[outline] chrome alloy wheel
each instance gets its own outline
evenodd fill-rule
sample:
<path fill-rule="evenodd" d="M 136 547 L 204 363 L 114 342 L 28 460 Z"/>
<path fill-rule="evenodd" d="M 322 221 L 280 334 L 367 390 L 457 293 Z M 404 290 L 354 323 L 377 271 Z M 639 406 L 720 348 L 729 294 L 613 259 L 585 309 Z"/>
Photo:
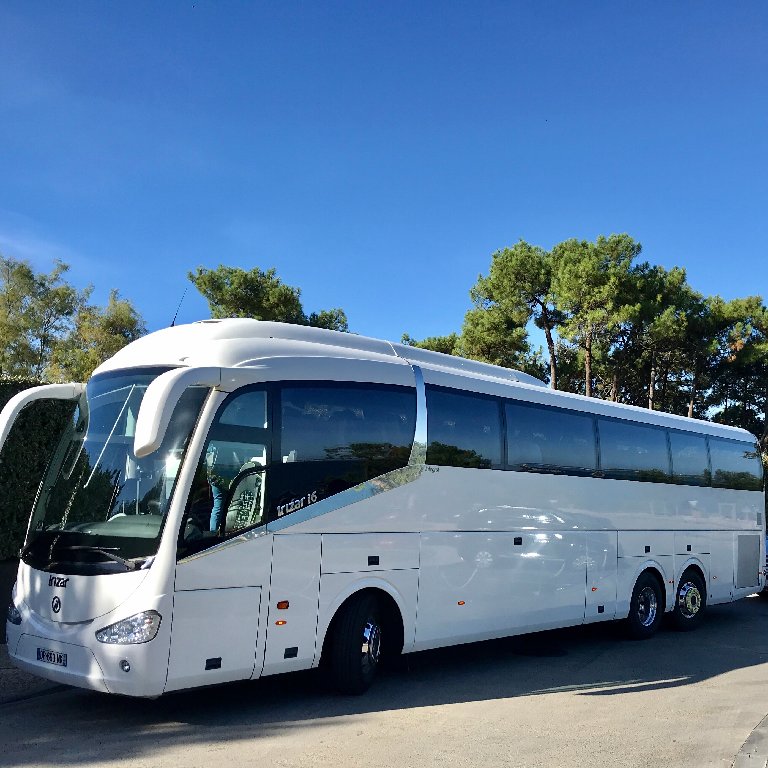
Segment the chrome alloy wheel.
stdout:
<path fill-rule="evenodd" d="M 637 608 L 637 617 L 640 624 L 644 627 L 648 627 L 652 626 L 656 618 L 658 607 L 657 595 L 653 588 L 647 584 L 638 595 Z"/>
<path fill-rule="evenodd" d="M 365 625 L 363 632 L 361 651 L 361 662 L 364 675 L 371 674 L 377 668 L 381 655 L 381 628 L 377 622 L 373 619 L 369 618 Z"/>
<path fill-rule="evenodd" d="M 691 581 L 687 581 L 680 586 L 678 593 L 678 609 L 682 617 L 686 619 L 692 619 L 697 615 L 702 606 L 702 598 L 701 593 L 697 585 Z"/>

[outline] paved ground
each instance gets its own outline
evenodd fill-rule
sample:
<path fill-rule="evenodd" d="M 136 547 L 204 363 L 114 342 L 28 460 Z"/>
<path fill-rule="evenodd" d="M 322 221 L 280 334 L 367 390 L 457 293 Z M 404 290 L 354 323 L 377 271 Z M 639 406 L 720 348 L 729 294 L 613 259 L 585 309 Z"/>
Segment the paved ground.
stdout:
<path fill-rule="evenodd" d="M 564 630 L 404 657 L 402 665 L 384 676 L 367 695 L 357 698 L 334 696 L 319 689 L 315 675 L 304 673 L 171 695 L 154 701 L 117 698 L 38 682 L 8 669 L 0 654 L 0 692 L 6 703 L 0 705 L 0 764 L 17 768 L 70 765 L 143 767 L 242 766 L 348 767 L 372 764 L 379 768 L 438 766 L 639 766 L 764 768 L 768 753 L 768 657 L 768 601 L 752 598 L 734 605 L 713 608 L 700 631 L 683 635 L 664 630 L 649 642 L 626 642 L 610 625 Z"/>

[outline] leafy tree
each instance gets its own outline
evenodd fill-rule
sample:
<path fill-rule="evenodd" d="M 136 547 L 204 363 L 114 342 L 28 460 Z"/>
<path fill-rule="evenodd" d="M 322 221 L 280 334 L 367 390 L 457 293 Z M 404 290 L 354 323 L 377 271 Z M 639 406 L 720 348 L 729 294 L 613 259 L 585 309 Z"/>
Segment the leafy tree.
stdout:
<path fill-rule="evenodd" d="M 54 347 L 63 334 L 69 330 L 75 315 L 86 302 L 91 292 L 91 287 L 79 291 L 65 281 L 64 276 L 70 267 L 58 260 L 50 273 L 35 273 L 28 262 L 0 256 L 0 376 L 23 377 L 41 381 L 46 372 Z"/>
<path fill-rule="evenodd" d="M 347 316 L 343 310 L 339 308 L 328 310 L 322 310 L 316 313 L 311 313 L 308 320 L 308 324 L 313 327 L 344 332 L 349 332 Z"/>
<path fill-rule="evenodd" d="M 507 308 L 478 299 L 475 307 L 466 313 L 462 331 L 461 342 L 463 353 L 470 358 L 510 368 L 522 368 L 526 355 L 530 353 L 530 347 L 528 343 L 526 325 L 527 316 L 524 310 L 510 312 Z"/>
<path fill-rule="evenodd" d="M 343 331 L 348 331 L 347 317 L 342 309 L 322 310 L 306 316 L 302 305 L 300 289 L 284 284 L 277 275 L 274 268 L 264 271 L 258 268 L 247 270 L 221 265 L 215 269 L 200 267 L 188 274 L 189 279 L 207 300 L 213 318 L 237 317 L 290 323 Z"/>
<path fill-rule="evenodd" d="M 521 240 L 512 247 L 496 251 L 492 256 L 490 271 L 487 277 L 480 276 L 471 293 L 475 305 L 486 310 L 498 308 L 497 318 L 504 322 L 507 317 L 512 321 L 512 344 L 519 344 L 519 335 L 513 328 L 520 323 L 525 324 L 530 320 L 544 332 L 549 354 L 549 373 L 550 387 L 558 389 L 556 330 L 564 318 L 556 305 L 552 288 L 553 274 L 553 264 L 552 255 L 543 249 Z"/>
<path fill-rule="evenodd" d="M 768 442 L 766 431 L 768 424 L 768 311 L 763 304 L 761 297 L 754 296 L 722 303 L 722 312 L 728 323 L 727 332 L 723 335 L 724 341 L 712 375 L 712 384 L 708 394 L 707 404 L 715 413 L 714 418 L 719 421 L 748 429 L 759 437 L 764 445 Z"/>
<path fill-rule="evenodd" d="M 71 331 L 54 346 L 48 377 L 56 380 L 83 381 L 87 379 L 95 368 L 126 345 L 146 333 L 146 329 L 143 320 L 130 301 L 120 298 L 118 291 L 112 289 L 106 308 L 88 305 L 81 306 L 76 315 Z"/>
<path fill-rule="evenodd" d="M 116 290 L 111 293 L 108 306 L 103 309 L 87 303 L 93 288 L 79 290 L 66 281 L 65 276 L 69 269 L 68 265 L 57 261 L 50 273 L 36 273 L 28 262 L 0 256 L 0 377 L 11 377 L 35 380 L 73 378 L 80 380 L 87 378 L 96 366 L 119 349 L 145 332 L 144 322 L 129 301 L 120 298 Z"/>
<path fill-rule="evenodd" d="M 21 375 L 30 370 L 32 355 L 27 334 L 29 324 L 29 306 L 34 295 L 35 277 L 33 270 L 27 262 L 23 262 L 0 255 L 0 375 L 4 378 Z"/>
<path fill-rule="evenodd" d="M 558 308 L 565 318 L 560 331 L 562 336 L 578 345 L 584 351 L 584 371 L 585 395 L 593 395 L 593 356 L 596 347 L 607 342 L 611 333 L 620 322 L 622 312 L 617 299 L 623 295 L 634 257 L 640 254 L 641 246 L 627 234 L 600 236 L 594 243 L 572 239 L 558 244 L 552 249 L 553 269 L 553 291 L 558 301 Z"/>
<path fill-rule="evenodd" d="M 401 341 L 406 345 L 447 354 L 462 356 L 461 343 L 461 337 L 454 332 L 448 335 L 429 337 L 420 341 L 414 339 L 407 334 L 404 334 Z"/>
<path fill-rule="evenodd" d="M 673 388 L 667 386 L 682 364 L 681 356 L 688 323 L 688 315 L 698 307 L 702 298 L 688 287 L 684 270 L 676 268 L 669 271 L 645 262 L 631 268 L 620 283 L 620 291 L 615 300 L 614 321 L 600 343 L 598 370 L 603 371 L 603 386 L 610 382 L 610 399 L 637 405 L 647 405 L 652 409 L 658 405 L 659 387 L 663 398 Z"/>

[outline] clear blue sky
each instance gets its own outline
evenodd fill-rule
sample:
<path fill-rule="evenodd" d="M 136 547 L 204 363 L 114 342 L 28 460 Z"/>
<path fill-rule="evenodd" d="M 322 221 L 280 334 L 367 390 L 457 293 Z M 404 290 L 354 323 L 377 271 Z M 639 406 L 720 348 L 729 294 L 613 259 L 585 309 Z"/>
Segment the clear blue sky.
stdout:
<path fill-rule="evenodd" d="M 70 280 L 80 286 L 93 282 L 100 304 L 113 286 L 135 303 L 152 330 L 168 324 L 187 284 L 180 322 L 207 317 L 207 306 L 185 277 L 195 266 L 275 267 L 283 281 L 301 288 L 306 311 L 342 306 L 355 332 L 397 340 L 404 331 L 418 338 L 460 330 L 470 288 L 494 251 L 521 238 L 548 248 L 565 238 L 627 232 L 644 244 L 643 258 L 667 266 L 684 266 L 695 289 L 728 297 L 768 293 L 768 11 L 766 2 L 288 2 L 45 2 L 5 0 L 0 4 L 0 251 L 47 271 L 56 257 L 71 264 Z"/>

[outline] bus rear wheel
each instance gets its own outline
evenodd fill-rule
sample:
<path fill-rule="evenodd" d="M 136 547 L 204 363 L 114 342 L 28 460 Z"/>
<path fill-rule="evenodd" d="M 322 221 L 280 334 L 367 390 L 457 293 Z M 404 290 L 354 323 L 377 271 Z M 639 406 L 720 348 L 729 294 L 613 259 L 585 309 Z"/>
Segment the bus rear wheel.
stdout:
<path fill-rule="evenodd" d="M 706 605 L 706 589 L 703 579 L 695 569 L 687 569 L 681 578 L 677 589 L 673 614 L 673 621 L 675 628 L 681 631 L 689 631 L 696 628 L 701 622 Z"/>
<path fill-rule="evenodd" d="M 345 605 L 335 619 L 329 652 L 329 670 L 333 686 L 342 693 L 359 695 L 365 692 L 371 685 L 381 663 L 385 637 L 381 609 L 375 597 L 371 595 L 363 595 L 353 599 Z"/>
<path fill-rule="evenodd" d="M 656 633 L 661 623 L 664 610 L 664 598 L 663 589 L 658 579 L 650 571 L 646 571 L 641 574 L 636 583 L 632 595 L 629 614 L 626 625 L 629 638 L 639 640 L 649 638 Z"/>

